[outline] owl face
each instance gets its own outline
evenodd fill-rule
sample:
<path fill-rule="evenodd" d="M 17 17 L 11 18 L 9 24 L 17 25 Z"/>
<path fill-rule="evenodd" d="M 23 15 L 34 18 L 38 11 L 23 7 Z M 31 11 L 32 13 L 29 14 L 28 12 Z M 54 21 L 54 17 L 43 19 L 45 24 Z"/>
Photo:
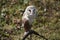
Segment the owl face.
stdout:
<path fill-rule="evenodd" d="M 34 15 L 35 13 L 36 8 L 33 6 L 28 6 L 26 9 L 25 14 L 30 15 Z"/>

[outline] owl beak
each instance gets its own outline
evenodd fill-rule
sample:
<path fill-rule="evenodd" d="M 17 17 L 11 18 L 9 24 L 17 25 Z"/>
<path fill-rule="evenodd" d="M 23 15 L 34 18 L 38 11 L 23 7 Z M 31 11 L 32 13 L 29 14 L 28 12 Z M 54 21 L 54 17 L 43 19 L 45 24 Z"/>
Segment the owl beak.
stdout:
<path fill-rule="evenodd" d="M 33 15 L 33 11 L 31 11 L 30 15 Z"/>

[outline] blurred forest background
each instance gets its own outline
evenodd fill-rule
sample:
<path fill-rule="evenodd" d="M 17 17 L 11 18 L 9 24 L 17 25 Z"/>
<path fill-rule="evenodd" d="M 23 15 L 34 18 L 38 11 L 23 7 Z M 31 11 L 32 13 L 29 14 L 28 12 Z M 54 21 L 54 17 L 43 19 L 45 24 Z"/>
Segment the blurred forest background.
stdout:
<path fill-rule="evenodd" d="M 28 6 L 29 0 L 0 0 L 0 40 L 21 40 L 21 39 L 23 35 L 24 31 L 23 27 L 21 30 L 20 26 L 20 22 L 22 15 L 22 14 L 27 6 Z M 60 40 L 60 0 L 33 0 L 36 4 L 37 9 L 38 13 L 37 11 L 38 16 L 36 20 L 34 21 L 32 29 L 36 31 L 40 34 L 44 36 L 50 40 Z M 38 38 L 34 37 L 33 36 L 33 40 L 36 39 L 34 40 L 39 40 Z M 39 39 L 41 40 L 43 39 Z"/>

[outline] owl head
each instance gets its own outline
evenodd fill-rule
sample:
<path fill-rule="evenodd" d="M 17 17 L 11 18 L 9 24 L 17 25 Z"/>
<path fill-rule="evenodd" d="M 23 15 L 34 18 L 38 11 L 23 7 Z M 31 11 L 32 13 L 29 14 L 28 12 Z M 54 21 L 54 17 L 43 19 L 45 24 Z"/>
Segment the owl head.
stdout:
<path fill-rule="evenodd" d="M 34 15 L 36 13 L 36 9 L 35 6 L 31 5 L 32 6 L 28 6 L 25 11 L 24 14 L 24 15 L 28 15 L 29 16 L 30 15 Z"/>

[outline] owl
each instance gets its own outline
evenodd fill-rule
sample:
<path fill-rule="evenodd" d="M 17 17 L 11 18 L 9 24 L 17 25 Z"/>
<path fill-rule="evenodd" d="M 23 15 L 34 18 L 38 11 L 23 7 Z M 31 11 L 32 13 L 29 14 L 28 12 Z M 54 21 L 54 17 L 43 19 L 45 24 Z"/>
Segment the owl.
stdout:
<path fill-rule="evenodd" d="M 32 5 L 31 5 L 27 7 L 22 17 L 22 20 L 28 20 L 31 25 L 33 21 L 36 17 L 36 7 Z"/>

